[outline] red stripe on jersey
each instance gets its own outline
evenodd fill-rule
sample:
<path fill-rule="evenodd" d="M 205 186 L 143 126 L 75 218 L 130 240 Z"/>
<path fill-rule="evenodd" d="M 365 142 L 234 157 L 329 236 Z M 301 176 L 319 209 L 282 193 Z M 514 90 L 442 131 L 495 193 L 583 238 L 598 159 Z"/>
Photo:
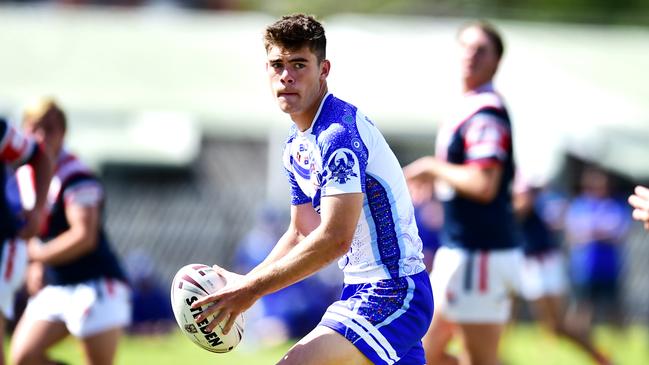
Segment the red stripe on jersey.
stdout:
<path fill-rule="evenodd" d="M 482 168 L 486 168 L 500 166 L 502 165 L 501 161 L 498 160 L 494 158 L 484 158 L 486 159 L 471 160 L 466 162 L 466 165 L 474 165 L 478 166 Z"/>
<path fill-rule="evenodd" d="M 113 295 L 115 290 L 114 289 L 114 285 L 113 280 L 109 278 L 110 279 L 106 279 L 106 287 L 108 295 L 111 296 Z"/>
<path fill-rule="evenodd" d="M 479 260 L 479 292 L 483 293 L 487 292 L 488 286 L 488 252 L 481 252 Z"/>
<path fill-rule="evenodd" d="M 16 244 L 15 239 L 11 239 L 9 242 L 8 253 L 7 262 L 5 270 L 4 277 L 5 280 L 9 280 L 11 277 L 13 273 L 14 264 L 16 252 Z"/>
<path fill-rule="evenodd" d="M 4 160 L 13 163 L 19 160 L 24 154 L 29 145 L 28 140 L 15 133 L 12 129 L 8 129 L 6 137 L 6 143 L 4 149 L 0 153 L 0 157 Z M 18 141 L 17 138 L 21 138 Z"/>

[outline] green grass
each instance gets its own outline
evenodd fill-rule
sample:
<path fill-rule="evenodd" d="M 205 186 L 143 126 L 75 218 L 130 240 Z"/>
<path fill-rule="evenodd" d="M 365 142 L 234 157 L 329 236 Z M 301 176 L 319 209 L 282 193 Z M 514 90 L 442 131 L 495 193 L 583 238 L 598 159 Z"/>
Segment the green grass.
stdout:
<path fill-rule="evenodd" d="M 244 345 L 227 354 L 214 354 L 200 349 L 176 331 L 172 335 L 153 337 L 135 337 L 127 336 L 122 339 L 117 357 L 117 365 L 154 365 L 173 365 L 194 362 L 201 364 L 228 365 L 255 365 L 274 364 L 290 347 L 290 343 L 275 347 L 262 349 L 256 349 Z M 501 354 L 506 365 L 590 365 L 588 358 L 576 349 L 570 342 L 554 338 L 536 326 L 519 324 L 508 329 L 501 345 Z M 608 353 L 612 355 L 617 365 L 638 365 L 649 364 L 649 335 L 645 327 L 635 326 L 623 332 L 619 332 L 606 328 L 597 328 L 595 332 L 596 342 Z M 67 361 L 71 365 L 82 364 L 80 349 L 73 339 L 68 339 L 51 350 L 51 354 L 55 359 Z"/>

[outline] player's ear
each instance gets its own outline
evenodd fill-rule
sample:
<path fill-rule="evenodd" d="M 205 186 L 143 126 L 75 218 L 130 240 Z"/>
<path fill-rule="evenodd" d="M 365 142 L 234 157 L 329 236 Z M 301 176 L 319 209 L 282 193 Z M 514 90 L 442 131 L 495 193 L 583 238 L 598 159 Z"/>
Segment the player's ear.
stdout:
<path fill-rule="evenodd" d="M 330 69 L 331 65 L 329 60 L 326 59 L 322 61 L 320 65 L 320 80 L 323 81 L 327 79 Z"/>

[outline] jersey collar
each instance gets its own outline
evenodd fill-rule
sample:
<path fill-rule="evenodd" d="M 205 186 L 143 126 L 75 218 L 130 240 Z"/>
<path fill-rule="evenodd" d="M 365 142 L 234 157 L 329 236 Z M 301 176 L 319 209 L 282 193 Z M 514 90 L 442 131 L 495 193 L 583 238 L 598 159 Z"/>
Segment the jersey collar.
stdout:
<path fill-rule="evenodd" d="M 324 105 L 327 100 L 332 94 L 328 91 L 323 98 L 321 102 L 309 128 L 304 131 L 299 131 L 299 128 L 298 131 L 298 135 L 304 136 L 312 133 L 313 128 L 317 121 L 320 115 L 322 109 Z"/>

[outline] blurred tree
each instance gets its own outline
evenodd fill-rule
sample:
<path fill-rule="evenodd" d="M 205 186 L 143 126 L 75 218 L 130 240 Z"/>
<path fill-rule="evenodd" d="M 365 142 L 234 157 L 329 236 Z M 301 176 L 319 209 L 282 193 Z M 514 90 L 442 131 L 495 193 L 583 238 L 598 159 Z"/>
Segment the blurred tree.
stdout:
<path fill-rule="evenodd" d="M 318 0 L 277 0 L 273 1 L 255 0 L 239 0 L 240 9 L 264 11 L 276 15 L 298 12 L 304 12 L 325 16 L 342 13 L 366 13 L 449 16 L 485 18 L 506 18 L 551 21 L 600 23 L 598 24 L 627 23 L 649 25 L 649 0 L 366 0 L 344 1 Z"/>

